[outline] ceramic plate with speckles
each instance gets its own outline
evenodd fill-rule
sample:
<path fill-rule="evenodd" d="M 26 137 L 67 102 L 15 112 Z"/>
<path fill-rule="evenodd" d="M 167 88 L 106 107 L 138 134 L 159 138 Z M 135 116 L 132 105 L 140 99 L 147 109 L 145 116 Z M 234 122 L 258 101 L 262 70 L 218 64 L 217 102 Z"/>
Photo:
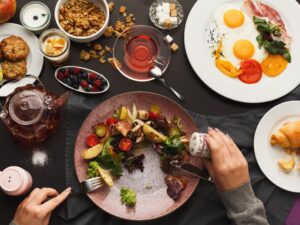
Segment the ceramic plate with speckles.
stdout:
<path fill-rule="evenodd" d="M 133 220 L 148 220 L 158 218 L 166 215 L 174 211 L 186 202 L 192 194 L 199 182 L 199 178 L 186 174 L 179 174 L 184 176 L 188 179 L 188 183 L 181 195 L 180 199 L 176 201 L 172 200 L 167 194 L 167 187 L 164 181 L 166 175 L 161 169 L 159 155 L 150 145 L 139 149 L 135 149 L 134 151 L 145 154 L 144 167 L 144 172 L 137 170 L 130 174 L 124 169 L 122 177 L 115 181 L 115 185 L 111 188 L 106 187 L 98 190 L 87 195 L 94 203 L 105 211 L 113 215 L 124 219 Z M 80 129 L 76 140 L 74 160 L 76 172 L 80 182 L 86 179 L 87 162 L 82 157 L 82 151 L 86 148 L 85 143 L 85 137 L 92 132 L 92 126 L 97 122 L 105 120 L 113 115 L 115 109 L 123 105 L 131 108 L 134 102 L 138 109 L 143 109 L 148 110 L 150 105 L 155 104 L 160 105 L 162 114 L 171 119 L 175 115 L 179 116 L 182 120 L 183 130 L 186 131 L 188 136 L 197 130 L 196 126 L 191 118 L 183 108 L 176 103 L 169 99 L 160 95 L 144 92 L 129 92 L 111 98 L 100 104 L 87 116 Z M 120 189 L 125 186 L 134 189 L 137 194 L 137 202 L 135 208 L 129 208 L 121 204 L 120 199 Z M 191 158 L 190 162 L 196 166 L 200 166 L 201 162 L 195 158 Z M 173 172 L 179 173 L 177 170 Z"/>

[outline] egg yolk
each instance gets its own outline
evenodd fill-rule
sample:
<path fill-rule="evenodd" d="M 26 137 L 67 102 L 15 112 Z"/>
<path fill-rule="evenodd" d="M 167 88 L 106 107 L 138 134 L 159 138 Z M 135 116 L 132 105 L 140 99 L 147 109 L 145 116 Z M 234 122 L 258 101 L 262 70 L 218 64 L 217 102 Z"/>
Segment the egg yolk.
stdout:
<path fill-rule="evenodd" d="M 245 18 L 243 13 L 240 11 L 236 9 L 229 9 L 224 15 L 224 21 L 227 26 L 231 28 L 236 28 L 240 26 L 244 23 Z"/>
<path fill-rule="evenodd" d="M 255 48 L 253 44 L 249 41 L 247 40 L 238 40 L 234 45 L 233 49 L 234 55 L 238 58 L 242 60 L 249 59 L 253 56 L 255 52 Z"/>

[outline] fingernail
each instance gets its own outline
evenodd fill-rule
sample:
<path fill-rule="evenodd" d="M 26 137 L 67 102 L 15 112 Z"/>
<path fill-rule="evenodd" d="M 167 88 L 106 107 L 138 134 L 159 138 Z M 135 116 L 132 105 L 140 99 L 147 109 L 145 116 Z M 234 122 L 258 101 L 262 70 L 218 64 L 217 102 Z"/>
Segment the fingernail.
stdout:
<path fill-rule="evenodd" d="M 65 189 L 64 192 L 71 192 L 72 188 L 70 187 L 69 187 Z"/>
<path fill-rule="evenodd" d="M 209 132 L 213 130 L 211 127 L 208 127 L 208 130 Z"/>
<path fill-rule="evenodd" d="M 214 129 L 218 132 L 222 132 L 217 128 Z"/>

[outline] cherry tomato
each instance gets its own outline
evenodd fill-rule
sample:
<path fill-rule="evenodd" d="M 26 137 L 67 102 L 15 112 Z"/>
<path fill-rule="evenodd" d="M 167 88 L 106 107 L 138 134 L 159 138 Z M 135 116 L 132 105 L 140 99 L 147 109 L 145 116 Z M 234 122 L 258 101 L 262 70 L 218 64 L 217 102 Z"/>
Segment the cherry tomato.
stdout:
<path fill-rule="evenodd" d="M 149 114 L 149 118 L 150 120 L 154 120 L 158 118 L 159 116 L 160 115 L 156 112 L 150 112 Z"/>
<path fill-rule="evenodd" d="M 119 147 L 121 151 L 127 152 L 131 150 L 132 148 L 132 141 L 128 138 L 123 138 L 119 143 Z"/>
<path fill-rule="evenodd" d="M 116 118 L 112 117 L 110 119 L 109 117 L 106 121 L 106 124 L 108 127 L 113 124 L 116 124 L 118 120 Z"/>
<path fill-rule="evenodd" d="M 88 147 L 92 147 L 98 144 L 99 143 L 99 139 L 98 139 L 97 135 L 93 134 L 91 134 L 87 136 L 86 140 L 86 144 Z"/>
<path fill-rule="evenodd" d="M 252 84 L 257 82 L 261 79 L 262 75 L 262 68 L 260 64 L 260 63 L 255 60 L 254 60 L 248 59 L 250 60 L 245 60 L 241 62 L 241 66 L 240 69 L 242 72 L 238 77 L 241 81 L 248 84 Z"/>

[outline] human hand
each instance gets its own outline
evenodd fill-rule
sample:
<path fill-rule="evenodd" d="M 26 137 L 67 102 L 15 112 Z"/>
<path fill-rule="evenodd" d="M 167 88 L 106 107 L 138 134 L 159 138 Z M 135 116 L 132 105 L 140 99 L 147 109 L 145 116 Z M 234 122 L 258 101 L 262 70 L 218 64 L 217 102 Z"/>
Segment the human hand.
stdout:
<path fill-rule="evenodd" d="M 212 160 L 204 159 L 204 163 L 206 167 L 214 181 L 217 187 L 221 191 L 226 191 L 237 188 L 249 181 L 249 177 L 248 164 L 246 160 L 234 142 L 229 135 L 225 135 L 224 133 L 217 129 L 208 128 L 208 134 L 205 139 L 210 149 Z"/>
<path fill-rule="evenodd" d="M 71 192 L 71 188 L 67 188 L 60 194 L 55 190 L 51 188 L 41 188 L 43 189 L 35 188 L 31 193 L 18 207 L 13 220 L 15 224 L 20 225 L 48 225 L 53 210 L 59 205 L 68 197 Z M 48 197 L 53 197 L 53 198 L 47 201 Z"/>

